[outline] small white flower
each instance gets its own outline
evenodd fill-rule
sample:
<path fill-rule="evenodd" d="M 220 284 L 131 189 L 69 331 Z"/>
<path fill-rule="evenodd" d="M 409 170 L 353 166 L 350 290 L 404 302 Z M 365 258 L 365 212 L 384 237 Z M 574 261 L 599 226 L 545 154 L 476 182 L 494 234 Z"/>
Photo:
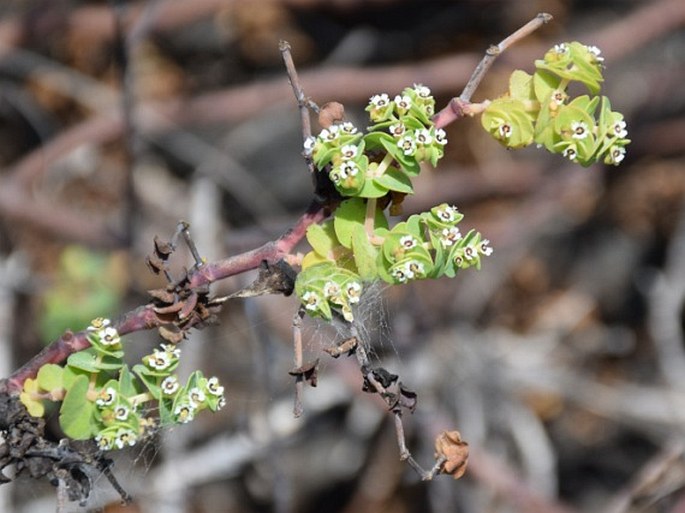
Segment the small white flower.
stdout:
<path fill-rule="evenodd" d="M 429 129 L 420 129 L 415 131 L 415 139 L 418 144 L 425 145 L 429 145 L 432 141 L 432 136 Z"/>
<path fill-rule="evenodd" d="M 493 252 L 493 248 L 489 246 L 490 241 L 487 239 L 483 239 L 480 243 L 479 248 L 479 252 L 484 255 L 486 256 L 490 256 Z"/>
<path fill-rule="evenodd" d="M 90 325 L 87 327 L 87 331 L 90 332 L 99 331 L 104 329 L 111 325 L 111 322 L 108 318 L 99 317 L 92 320 Z"/>
<path fill-rule="evenodd" d="M 616 165 L 620 163 L 625 157 L 625 153 L 626 151 L 624 147 L 620 146 L 612 146 L 610 149 L 609 154 L 611 162 Z"/>
<path fill-rule="evenodd" d="M 316 144 L 316 138 L 312 136 L 309 136 L 304 142 L 304 151 L 305 155 L 310 156 L 311 156 L 314 148 Z"/>
<path fill-rule="evenodd" d="M 109 437 L 104 436 L 100 434 L 99 434 L 95 436 L 95 441 L 98 447 L 98 449 L 103 450 L 110 450 L 112 447 L 112 442 Z"/>
<path fill-rule="evenodd" d="M 346 284 L 346 292 L 348 297 L 349 303 L 354 304 L 360 302 L 360 296 L 362 288 L 358 282 L 354 281 Z"/>
<path fill-rule="evenodd" d="M 343 161 L 344 160 L 348 160 L 352 159 L 356 157 L 358 153 L 358 149 L 356 145 L 346 145 L 341 148 L 341 153 Z"/>
<path fill-rule="evenodd" d="M 216 409 L 217 411 L 221 409 L 226 406 L 226 401 L 225 397 L 221 396 L 218 401 L 217 404 Z"/>
<path fill-rule="evenodd" d="M 625 138 L 628 134 L 626 127 L 627 127 L 626 122 L 622 120 L 615 122 L 612 127 L 612 131 L 614 135 L 620 138 Z"/>
<path fill-rule="evenodd" d="M 575 121 L 571 123 L 571 129 L 573 133 L 572 138 L 581 140 L 587 137 L 589 133 L 588 127 L 586 123 L 581 121 Z"/>
<path fill-rule="evenodd" d="M 441 243 L 443 247 L 448 247 L 453 245 L 457 241 L 461 238 L 461 233 L 459 229 L 455 227 L 448 228 L 444 228 L 442 231 Z"/>
<path fill-rule="evenodd" d="M 577 157 L 577 151 L 574 146 L 568 146 L 562 153 L 562 155 L 572 161 L 575 161 Z"/>
<path fill-rule="evenodd" d="M 162 382 L 160 386 L 164 395 L 172 395 L 176 393 L 180 386 L 177 377 L 173 375 L 166 377 Z"/>
<path fill-rule="evenodd" d="M 511 135 L 513 130 L 512 126 L 508 123 L 505 122 L 500 125 L 498 129 L 499 133 L 502 138 L 508 139 Z"/>
<path fill-rule="evenodd" d="M 347 175 L 343 176 L 340 169 L 338 168 L 334 168 L 334 169 L 330 171 L 329 176 L 330 180 L 336 185 L 339 185 L 342 181 L 343 179 L 347 178 Z"/>
<path fill-rule="evenodd" d="M 475 260 L 477 257 L 477 249 L 470 245 L 464 248 L 463 253 L 464 257 L 468 260 Z"/>
<path fill-rule="evenodd" d="M 129 415 L 130 411 L 128 407 L 124 405 L 119 405 L 114 409 L 115 418 L 122 421 L 127 419 Z"/>
<path fill-rule="evenodd" d="M 96 405 L 101 406 L 107 406 L 111 404 L 115 401 L 117 394 L 116 390 L 110 386 L 105 389 L 101 390 L 96 401 Z"/>
<path fill-rule="evenodd" d="M 604 58 L 605 57 L 601 56 L 601 51 L 598 47 L 593 45 L 594 46 L 587 46 L 588 51 L 592 54 L 597 62 L 604 62 Z"/>
<path fill-rule="evenodd" d="M 408 277 L 404 268 L 400 267 L 396 267 L 398 268 L 394 268 L 391 272 L 391 276 L 396 279 L 399 283 L 404 283 L 408 281 Z"/>
<path fill-rule="evenodd" d="M 568 46 L 564 43 L 560 43 L 562 44 L 556 44 L 553 48 L 554 52 L 558 54 L 564 54 L 568 52 Z"/>
<path fill-rule="evenodd" d="M 448 143 L 445 130 L 441 129 L 437 129 L 435 132 L 435 141 L 439 144 L 444 146 Z"/>
<path fill-rule="evenodd" d="M 401 237 L 399 242 L 402 247 L 407 250 L 411 249 L 417 246 L 418 242 L 415 237 L 414 237 L 410 235 L 406 235 L 402 237 Z"/>
<path fill-rule="evenodd" d="M 415 261 L 410 261 L 406 263 L 406 273 L 409 278 L 414 278 L 418 276 L 422 276 L 424 273 L 424 266 L 422 263 Z"/>
<path fill-rule="evenodd" d="M 316 292 L 308 291 L 303 294 L 302 299 L 304 303 L 307 310 L 315 311 L 319 308 L 321 300 Z"/>
<path fill-rule="evenodd" d="M 114 441 L 114 445 L 119 449 L 123 449 L 126 445 L 131 446 L 135 445 L 136 441 L 136 436 L 134 432 L 130 429 L 121 429 L 117 431 L 116 437 Z"/>
<path fill-rule="evenodd" d="M 430 97 L 431 93 L 430 89 L 422 84 L 413 84 L 413 88 L 417 95 L 422 98 L 426 98 Z"/>
<path fill-rule="evenodd" d="M 217 377 L 212 377 L 207 380 L 206 387 L 209 393 L 215 396 L 223 396 L 224 392 L 224 386 L 220 385 L 219 381 Z"/>
<path fill-rule="evenodd" d="M 566 98 L 566 94 L 562 91 L 560 90 L 556 90 L 552 93 L 551 98 L 551 103 L 556 105 L 559 106 L 563 104 Z"/>
<path fill-rule="evenodd" d="M 323 129 L 319 135 L 321 139 L 327 142 L 333 142 L 338 138 L 339 134 L 339 127 L 336 125 L 332 125 L 327 129 Z"/>
<path fill-rule="evenodd" d="M 406 129 L 403 123 L 399 122 L 399 123 L 394 124 L 389 127 L 389 132 L 395 137 L 402 137 L 405 133 Z"/>
<path fill-rule="evenodd" d="M 112 346 L 116 345 L 120 343 L 120 337 L 116 329 L 110 326 L 98 331 L 97 335 L 99 339 L 101 344 L 105 346 Z"/>
<path fill-rule="evenodd" d="M 357 129 L 351 122 L 347 121 L 339 125 L 342 132 L 349 135 L 357 133 Z"/>
<path fill-rule="evenodd" d="M 171 355 L 168 352 L 155 349 L 152 355 L 149 355 L 147 361 L 149 367 L 159 370 L 163 370 L 167 368 L 171 365 L 172 361 Z"/>
<path fill-rule="evenodd" d="M 403 151 L 404 155 L 411 156 L 416 152 L 416 143 L 411 135 L 406 135 L 399 140 L 397 144 Z"/>
<path fill-rule="evenodd" d="M 174 410 L 174 414 L 180 423 L 187 423 L 193 420 L 195 415 L 195 409 L 192 403 L 179 403 Z"/>
<path fill-rule="evenodd" d="M 408 111 L 411 107 L 411 98 L 408 96 L 403 96 L 397 95 L 394 99 L 394 103 L 395 103 L 399 110 Z"/>
<path fill-rule="evenodd" d="M 178 358 L 180 357 L 181 351 L 176 345 L 170 344 L 161 344 L 161 348 L 172 356 Z"/>
<path fill-rule="evenodd" d="M 359 170 L 359 169 L 356 163 L 352 161 L 346 161 L 341 164 L 340 169 L 341 176 L 344 178 L 357 175 Z"/>
<path fill-rule="evenodd" d="M 374 95 L 370 100 L 371 104 L 376 108 L 380 108 L 387 107 L 390 102 L 389 96 L 383 92 L 382 94 Z"/>
<path fill-rule="evenodd" d="M 341 291 L 340 287 L 336 282 L 329 281 L 324 285 L 323 290 L 325 297 L 330 298 L 339 296 Z"/>
<path fill-rule="evenodd" d="M 454 221 L 458 213 L 458 211 L 456 207 L 448 205 L 444 205 L 437 209 L 436 214 L 441 221 L 449 223 Z"/>
<path fill-rule="evenodd" d="M 206 397 L 204 393 L 201 389 L 197 387 L 193 387 L 188 393 L 188 397 L 191 404 L 196 408 L 200 406 L 206 399 Z"/>

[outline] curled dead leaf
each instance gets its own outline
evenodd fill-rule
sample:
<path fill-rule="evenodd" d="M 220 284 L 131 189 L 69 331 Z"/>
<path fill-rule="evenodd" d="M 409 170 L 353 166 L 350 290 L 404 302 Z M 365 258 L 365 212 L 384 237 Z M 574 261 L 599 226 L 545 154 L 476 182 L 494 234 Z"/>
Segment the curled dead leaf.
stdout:
<path fill-rule="evenodd" d="M 435 455 L 436 459 L 444 459 L 441 472 L 447 474 L 451 475 L 457 480 L 465 474 L 469 451 L 467 442 L 463 441 L 458 431 L 442 431 L 435 440 Z"/>
<path fill-rule="evenodd" d="M 300 367 L 295 368 L 289 371 L 290 376 L 300 377 L 303 380 L 309 383 L 311 387 L 316 387 L 318 382 L 318 369 L 319 359 L 307 363 Z"/>

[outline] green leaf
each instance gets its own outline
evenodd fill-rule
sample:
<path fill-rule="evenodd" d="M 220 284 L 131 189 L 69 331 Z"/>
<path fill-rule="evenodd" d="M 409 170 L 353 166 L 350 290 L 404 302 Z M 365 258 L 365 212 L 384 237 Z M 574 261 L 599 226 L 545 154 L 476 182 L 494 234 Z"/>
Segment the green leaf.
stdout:
<path fill-rule="evenodd" d="M 330 163 L 335 153 L 340 151 L 340 149 L 336 147 L 332 147 L 326 148 L 322 145 L 322 150 L 316 152 L 313 156 L 313 160 L 317 168 L 321 170 L 329 163 Z"/>
<path fill-rule="evenodd" d="M 152 374 L 149 368 L 142 364 L 136 364 L 133 368 L 133 373 L 135 373 L 153 397 L 157 398 L 161 397 L 161 387 L 157 383 L 157 378 L 156 374 Z"/>
<path fill-rule="evenodd" d="M 361 189 L 357 194 L 358 197 L 363 198 L 368 198 L 370 199 L 383 197 L 389 192 L 388 189 L 379 183 L 378 183 L 376 179 L 366 179 Z"/>
<path fill-rule="evenodd" d="M 116 370 L 121 369 L 125 365 L 122 360 L 118 357 L 114 357 L 110 355 L 105 355 L 102 359 L 97 365 L 98 369 L 103 370 Z"/>
<path fill-rule="evenodd" d="M 306 236 L 309 243 L 315 252 L 326 258 L 335 246 L 339 245 L 335 233 L 332 221 L 328 221 L 320 225 L 318 224 L 313 224 L 307 229 Z"/>
<path fill-rule="evenodd" d="M 174 400 L 173 398 L 165 399 L 167 398 L 159 400 L 158 406 L 159 404 L 159 421 L 162 426 L 166 426 L 174 424 L 174 418 L 172 412 L 172 408 Z"/>
<path fill-rule="evenodd" d="M 517 69 L 511 74 L 509 82 L 509 93 L 512 98 L 524 101 L 532 100 L 536 97 L 533 88 L 533 80 L 532 76 L 522 70 Z"/>
<path fill-rule="evenodd" d="M 383 147 L 382 141 L 395 141 L 394 137 L 388 133 L 380 130 L 385 130 L 396 121 L 389 121 L 372 127 L 374 131 L 371 131 L 364 136 L 364 140 L 367 150 L 379 149 Z"/>
<path fill-rule="evenodd" d="M 410 178 L 402 171 L 394 167 L 389 167 L 383 175 L 375 179 L 376 183 L 381 185 L 389 190 L 409 194 L 413 194 L 413 187 Z"/>
<path fill-rule="evenodd" d="M 24 405 L 29 413 L 31 415 L 35 417 L 43 417 L 45 413 L 45 408 L 42 400 L 34 398 L 34 394 L 39 393 L 39 387 L 37 379 L 29 378 L 25 380 L 22 392 L 20 394 L 20 400 Z"/>
<path fill-rule="evenodd" d="M 63 373 L 64 371 L 62 367 L 55 364 L 47 364 L 42 366 L 38 372 L 37 377 L 38 386 L 43 390 L 48 391 L 58 390 L 63 388 Z"/>
<path fill-rule="evenodd" d="M 124 365 L 121 369 L 119 376 L 118 383 L 120 393 L 124 396 L 129 397 L 136 395 L 139 391 L 136 385 L 136 379 L 129 369 L 127 365 Z"/>
<path fill-rule="evenodd" d="M 20 400 L 27 410 L 30 415 L 34 417 L 43 417 L 45 413 L 45 407 L 42 401 L 33 399 L 30 393 L 22 392 L 20 395 Z"/>
<path fill-rule="evenodd" d="M 95 373 L 100 372 L 97 361 L 98 357 L 92 348 L 90 348 L 85 350 L 74 353 L 69 356 L 67 360 L 67 365 L 74 368 L 86 371 L 90 373 Z"/>
<path fill-rule="evenodd" d="M 376 267 L 376 262 L 378 250 L 370 242 L 363 226 L 357 226 L 353 231 L 351 240 L 355 263 L 360 277 L 365 281 L 370 281 L 376 278 L 377 274 Z"/>
<path fill-rule="evenodd" d="M 352 234 L 355 227 L 364 224 L 366 212 L 366 202 L 360 198 L 354 198 L 343 201 L 334 214 L 334 227 L 335 233 L 340 244 L 347 248 L 351 247 Z"/>
<path fill-rule="evenodd" d="M 553 92 L 558 89 L 561 79 L 546 71 L 538 70 L 533 76 L 533 85 L 535 96 L 543 108 L 548 107 L 551 100 Z"/>
<path fill-rule="evenodd" d="M 60 410 L 59 422 L 62 429 L 67 436 L 75 440 L 83 440 L 91 438 L 94 434 L 93 416 L 95 404 L 87 399 L 87 395 L 89 384 L 89 379 L 85 376 L 79 376 L 71 385 L 66 394 Z"/>
<path fill-rule="evenodd" d="M 398 146 L 396 141 L 393 138 L 392 140 L 382 139 L 381 142 L 386 151 L 393 157 L 410 176 L 417 176 L 420 172 L 420 168 L 419 164 L 414 157 L 405 155 L 402 149 Z"/>

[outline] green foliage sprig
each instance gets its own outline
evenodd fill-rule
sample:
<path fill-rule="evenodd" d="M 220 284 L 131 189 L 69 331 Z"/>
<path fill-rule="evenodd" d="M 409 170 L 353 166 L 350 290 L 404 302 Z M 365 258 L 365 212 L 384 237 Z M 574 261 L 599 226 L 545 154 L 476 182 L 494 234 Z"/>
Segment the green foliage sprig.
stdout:
<path fill-rule="evenodd" d="M 391 99 L 387 93 L 374 95 L 366 108 L 372 124 L 364 135 L 350 122 L 333 125 L 305 141 L 305 153 L 310 156 L 319 172 L 325 173 L 344 199 L 329 221 L 309 227 L 306 236 L 313 250 L 304 256 L 295 289 L 309 315 L 330 320 L 336 311 L 348 321 L 354 320 L 353 307 L 358 301 L 364 283 L 380 279 L 391 284 L 402 284 L 413 280 L 455 276 L 460 269 L 480 268 L 481 258 L 492 253 L 489 241 L 473 229 L 463 234 L 457 226 L 463 217 L 454 206 L 443 204 L 390 227 L 384 209 L 389 205 L 392 214 L 405 195 L 413 193 L 412 179 L 418 176 L 423 162 L 430 162 L 434 167 L 443 155 L 447 139 L 444 130 L 433 125 L 435 102 L 428 87 L 416 84 Z M 504 146 L 514 149 L 535 143 L 586 167 L 599 160 L 616 166 L 623 160 L 629 139 L 623 115 L 612 110 L 609 98 L 598 96 L 602 80 L 603 58 L 598 48 L 572 42 L 556 45 L 535 63 L 537 71 L 532 75 L 517 69 L 510 77 L 508 91 L 499 98 L 471 106 L 470 114 L 480 112 L 483 127 Z M 571 98 L 567 88 L 574 82 L 582 83 L 591 94 Z"/>
<path fill-rule="evenodd" d="M 444 130 L 435 127 L 431 119 L 435 109 L 435 101 L 427 87 L 417 84 L 391 99 L 386 93 L 373 96 L 366 109 L 372 123 L 363 136 L 350 122 L 330 126 L 305 142 L 305 151 L 309 153 L 319 171 L 326 173 L 340 194 L 346 198 L 336 210 L 331 220 L 308 227 L 307 238 L 313 249 L 303 259 L 295 290 L 309 315 L 330 320 L 336 311 L 348 321 L 354 320 L 353 307 L 359 300 L 363 284 L 379 279 L 391 284 L 401 284 L 414 280 L 444 276 L 453 277 L 460 268 L 480 267 L 480 258 L 492 253 L 487 240 L 472 230 L 463 236 L 457 225 L 463 217 L 454 206 L 443 204 L 389 228 L 385 208 L 390 204 L 392 212 L 404 195 L 413 193 L 411 179 L 419 175 L 421 162 L 430 162 L 434 167 L 443 156 L 447 138 Z"/>
<path fill-rule="evenodd" d="M 510 78 L 508 92 L 488 104 L 481 117 L 482 126 L 504 146 L 515 149 L 527 146 L 534 142 L 551 152 L 563 155 L 574 162 L 587 166 L 599 161 L 617 166 L 624 158 L 626 145 L 630 143 L 623 114 L 611 110 L 610 100 L 605 96 L 598 96 L 602 80 L 603 57 L 597 47 L 584 45 L 578 42 L 557 44 L 545 54 L 543 59 L 535 61 L 536 71 L 532 76 L 521 70 L 514 71 Z M 571 98 L 567 90 L 574 81 L 583 84 L 591 94 Z"/>
<path fill-rule="evenodd" d="M 49 364 L 42 366 L 35 379 L 26 379 L 20 398 L 32 416 L 41 416 L 45 414 L 46 403 L 59 402 L 59 420 L 61 428 L 68 437 L 78 440 L 95 439 L 101 450 L 120 449 L 134 445 L 156 427 L 189 422 L 203 409 L 218 410 L 225 404 L 224 389 L 215 377 L 206 378 L 201 371 L 194 371 L 183 385 L 174 373 L 181 355 L 181 349 L 171 344 L 162 344 L 130 369 L 124 361 L 125 354 L 121 338 L 108 319 L 97 318 L 87 329 L 91 348 L 71 354 L 64 366 Z"/>

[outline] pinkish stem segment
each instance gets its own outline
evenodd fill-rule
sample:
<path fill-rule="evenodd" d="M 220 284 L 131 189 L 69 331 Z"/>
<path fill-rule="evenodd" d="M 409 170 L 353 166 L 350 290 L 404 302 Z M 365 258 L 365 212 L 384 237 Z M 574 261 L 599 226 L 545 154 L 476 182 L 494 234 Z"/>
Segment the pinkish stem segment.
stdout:
<path fill-rule="evenodd" d="M 326 216 L 326 210 L 319 204 L 313 203 L 292 228 L 276 240 L 268 242 L 256 249 L 202 266 L 191 276 L 189 287 L 194 288 L 210 284 L 219 280 L 258 268 L 263 261 L 274 264 L 292 251 L 304 237 L 309 226 L 321 222 Z M 0 381 L 0 393 L 11 393 L 16 394 L 20 392 L 26 379 L 34 378 L 41 367 L 49 363 L 61 364 L 72 354 L 90 347 L 85 331 L 74 333 L 68 331 L 58 339 L 45 348 L 6 379 Z M 162 326 L 163 322 L 154 310 L 151 304 L 146 304 L 128 312 L 115 322 L 114 326 L 121 335 Z"/>

